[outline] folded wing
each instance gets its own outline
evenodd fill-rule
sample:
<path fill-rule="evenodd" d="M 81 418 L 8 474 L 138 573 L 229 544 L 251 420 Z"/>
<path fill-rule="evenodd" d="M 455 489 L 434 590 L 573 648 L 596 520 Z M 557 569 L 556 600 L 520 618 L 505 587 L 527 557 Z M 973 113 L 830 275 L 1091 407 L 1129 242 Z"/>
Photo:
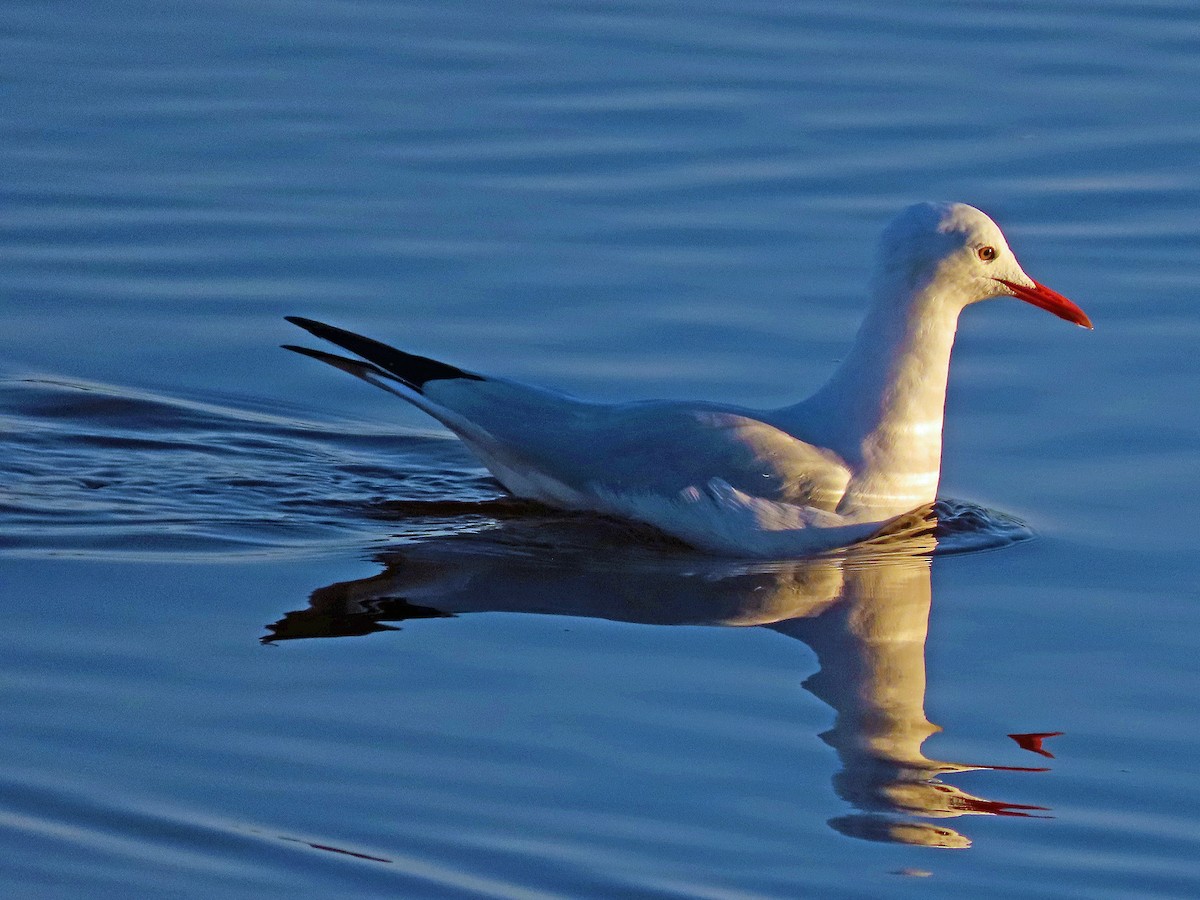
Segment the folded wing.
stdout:
<path fill-rule="evenodd" d="M 299 347 L 287 347 L 332 365 L 409 400 L 454 431 L 505 486 L 515 494 L 559 506 L 627 515 L 699 544 L 695 530 L 706 528 L 705 520 L 723 516 L 778 530 L 837 525 L 835 510 L 850 479 L 850 470 L 835 453 L 806 443 L 742 410 L 711 404 L 658 401 L 628 404 L 590 403 L 555 392 L 468 372 L 450 365 L 399 351 L 380 343 L 312 320 L 292 318 L 293 323 L 362 357 L 366 362 Z M 695 523 L 683 529 L 676 521 L 681 508 Z"/>

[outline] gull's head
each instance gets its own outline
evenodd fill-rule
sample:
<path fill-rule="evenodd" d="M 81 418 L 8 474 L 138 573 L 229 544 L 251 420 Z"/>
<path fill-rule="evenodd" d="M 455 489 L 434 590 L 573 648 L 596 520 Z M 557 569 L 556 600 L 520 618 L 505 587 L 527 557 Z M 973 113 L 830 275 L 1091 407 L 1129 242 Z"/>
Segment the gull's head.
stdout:
<path fill-rule="evenodd" d="M 1016 297 L 1083 327 L 1093 327 L 1087 315 L 1070 300 L 1030 278 L 1019 265 L 999 227 L 983 212 L 966 204 L 925 202 L 907 208 L 884 230 L 880 248 L 877 289 L 892 295 L 914 296 L 921 295 L 957 305 L 958 309 L 979 301 L 1002 296 Z"/>

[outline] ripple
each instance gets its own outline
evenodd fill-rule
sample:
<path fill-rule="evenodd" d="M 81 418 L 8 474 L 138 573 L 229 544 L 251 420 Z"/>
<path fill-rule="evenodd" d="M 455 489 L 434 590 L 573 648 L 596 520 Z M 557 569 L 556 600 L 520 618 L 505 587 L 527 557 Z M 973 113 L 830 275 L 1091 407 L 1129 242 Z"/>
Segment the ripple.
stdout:
<path fill-rule="evenodd" d="M 559 561 L 600 552 L 624 554 L 627 560 L 696 554 L 692 549 L 648 527 L 589 514 L 563 512 L 508 496 L 458 442 L 427 432 L 389 430 L 356 421 L 313 422 L 285 409 L 253 410 L 221 398 L 183 398 L 109 385 L 52 378 L 0 381 L 0 405 L 6 424 L 0 443 L 11 476 L 0 492 L 0 552 L 21 555 L 64 555 L 109 558 L 227 558 L 322 554 L 349 547 L 403 544 L 458 535 L 475 535 L 474 552 L 526 554 L 551 551 Z M 938 554 L 993 549 L 1031 536 L 1027 527 L 1011 517 L 962 501 L 944 500 L 897 520 L 861 549 L 861 554 L 905 552 L 913 536 L 935 536 Z"/>
<path fill-rule="evenodd" d="M 216 400 L 173 397 L 108 385 L 44 378 L 0 382 L 0 404 L 8 424 L 0 438 L 9 476 L 0 493 L 5 519 L 0 529 L 0 551 L 11 554 L 167 559 L 256 557 L 321 553 L 389 538 L 390 524 L 368 513 L 389 494 L 435 498 L 452 482 L 464 502 L 489 499 L 500 493 L 456 443 L 424 431 L 393 432 L 359 422 L 313 422 L 283 410 L 257 411 Z"/>

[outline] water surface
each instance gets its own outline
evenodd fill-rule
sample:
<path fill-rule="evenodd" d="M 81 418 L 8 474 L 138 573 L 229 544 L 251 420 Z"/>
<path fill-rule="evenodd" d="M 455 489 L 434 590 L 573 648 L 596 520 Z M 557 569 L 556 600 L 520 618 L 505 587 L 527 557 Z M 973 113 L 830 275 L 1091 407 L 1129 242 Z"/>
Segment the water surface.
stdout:
<path fill-rule="evenodd" d="M 794 897 L 799 896 L 1193 896 L 1200 892 L 1196 552 L 1200 219 L 1200 16 L 1189 2 L 1036 2 L 987 11 L 950 3 L 513 3 L 81 3 L 8 3 L 0 32 L 0 514 L 1 676 L 0 885 L 22 896 Z M 297 338 L 283 314 L 320 318 L 453 363 L 601 398 L 695 397 L 764 407 L 799 400 L 829 373 L 856 327 L 877 232 L 898 208 L 920 199 L 961 199 L 995 215 L 1030 274 L 1081 303 L 1098 326 L 1088 334 L 1019 303 L 982 304 L 964 314 L 950 386 L 941 507 L 901 538 L 816 560 L 757 564 L 710 559 L 620 525 L 512 503 L 453 439 L 397 400 L 276 348 Z"/>

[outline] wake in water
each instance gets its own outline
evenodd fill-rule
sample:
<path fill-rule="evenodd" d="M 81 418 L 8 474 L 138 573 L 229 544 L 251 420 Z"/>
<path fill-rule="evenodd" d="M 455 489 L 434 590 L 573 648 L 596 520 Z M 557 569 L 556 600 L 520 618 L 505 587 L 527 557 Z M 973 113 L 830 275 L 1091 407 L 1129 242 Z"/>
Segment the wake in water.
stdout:
<path fill-rule="evenodd" d="M 510 497 L 450 436 L 414 430 L 391 430 L 359 421 L 316 421 L 278 403 L 270 407 L 222 397 L 176 397 L 110 385 L 43 377 L 0 381 L 0 454 L 6 472 L 0 490 L 0 552 L 25 555 L 71 555 L 110 558 L 203 559 L 314 555 L 467 535 L 498 553 L 585 552 L 614 548 L 637 554 L 691 555 L 696 552 L 650 528 L 587 514 L 569 514 Z M 901 518 L 869 544 L 882 548 L 915 531 L 935 534 L 938 553 L 988 549 L 1028 538 L 1031 532 L 1020 521 L 971 504 L 941 499 L 932 507 Z"/>

